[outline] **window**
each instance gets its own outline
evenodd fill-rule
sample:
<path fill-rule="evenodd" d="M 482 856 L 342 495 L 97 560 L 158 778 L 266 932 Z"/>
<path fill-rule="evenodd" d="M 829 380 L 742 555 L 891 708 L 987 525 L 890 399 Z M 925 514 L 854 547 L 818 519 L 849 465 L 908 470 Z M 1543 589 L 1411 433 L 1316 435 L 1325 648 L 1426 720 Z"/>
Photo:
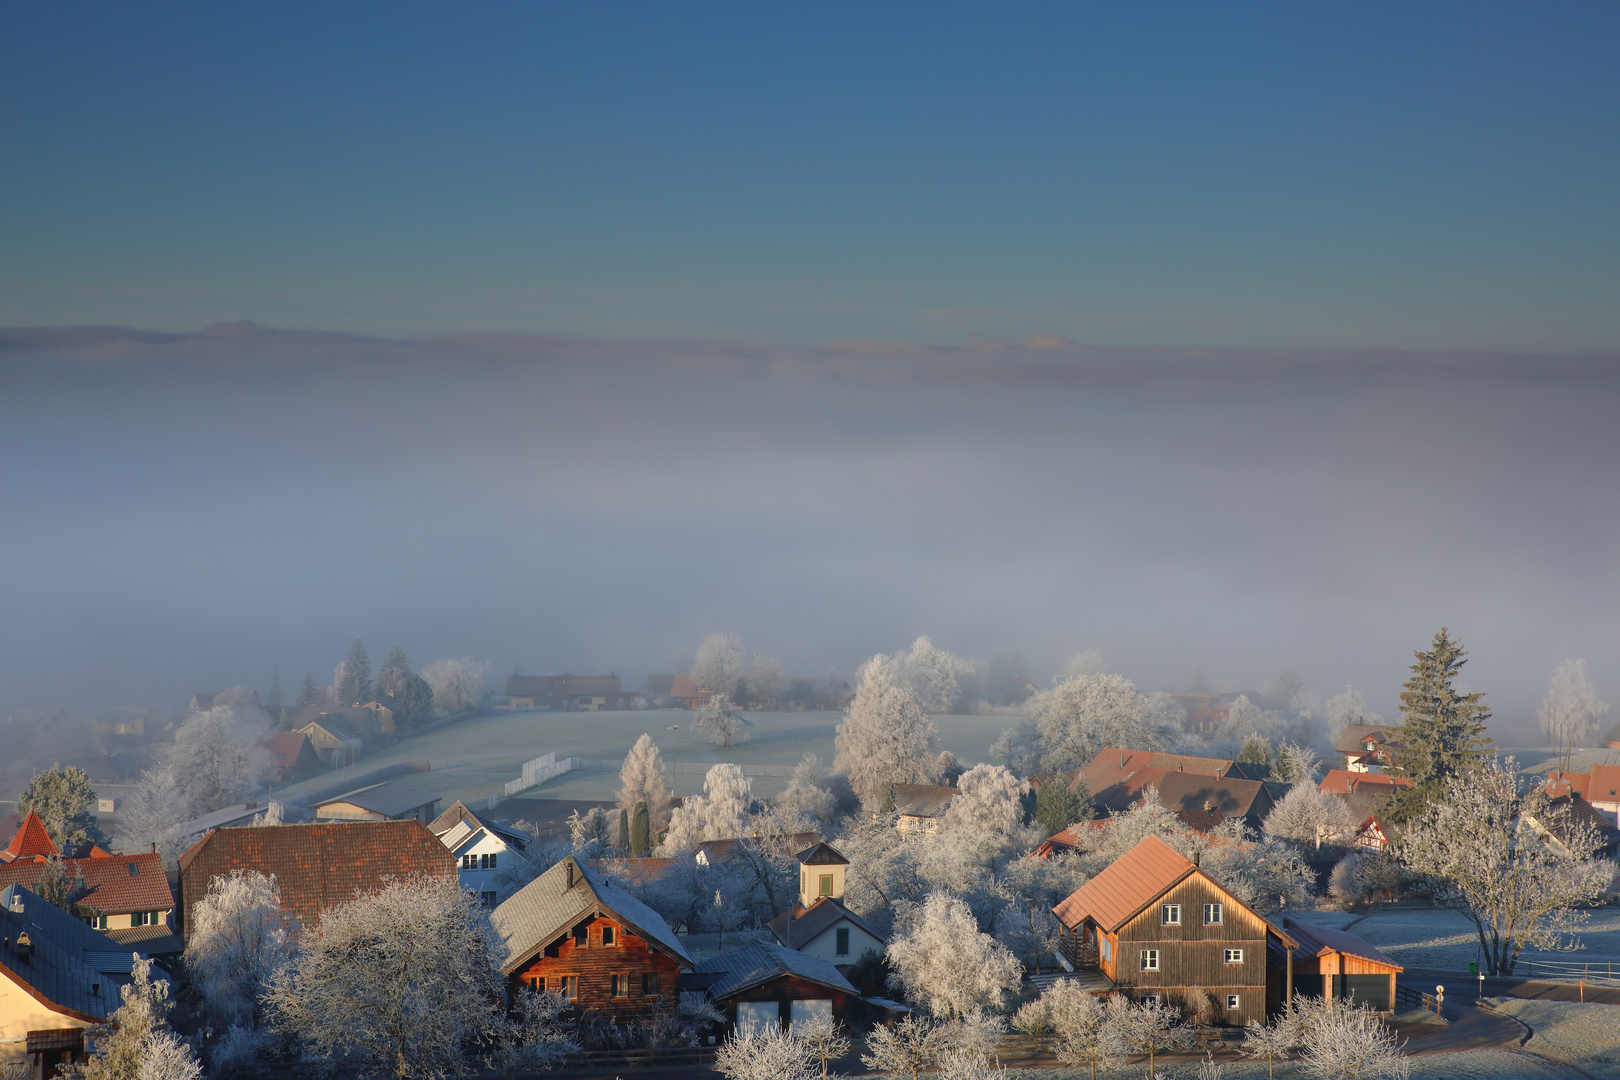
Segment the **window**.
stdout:
<path fill-rule="evenodd" d="M 643 995 L 650 996 L 656 996 L 659 992 L 659 974 L 656 972 L 643 972 L 641 978 Z"/>
<path fill-rule="evenodd" d="M 480 901 L 482 906 L 488 909 L 494 909 L 498 904 L 497 893 L 493 891 L 480 892 Z"/>
<path fill-rule="evenodd" d="M 1167 904 L 1162 906 L 1161 913 L 1161 924 L 1168 926 L 1179 926 L 1181 922 L 1181 906 L 1177 904 Z"/>
<path fill-rule="evenodd" d="M 1113 960 L 1113 943 L 1111 939 L 1104 937 L 1099 940 L 1099 954 L 1101 959 L 1111 963 Z"/>
<path fill-rule="evenodd" d="M 829 874 L 824 874 L 819 876 L 819 891 L 818 895 L 828 897 L 832 896 L 832 889 L 833 875 Z"/>
<path fill-rule="evenodd" d="M 546 988 L 546 981 L 544 977 L 533 977 L 530 981 L 532 988 L 538 993 L 544 992 Z"/>
<path fill-rule="evenodd" d="M 1162 1004 L 1163 999 L 1161 994 L 1153 993 L 1148 993 L 1140 996 L 1139 1000 L 1145 1003 L 1150 1003 L 1154 1005 Z"/>
<path fill-rule="evenodd" d="M 1225 996 L 1225 1007 L 1229 1010 L 1236 1010 L 1241 1007 L 1240 996 L 1236 994 L 1229 994 Z"/>
<path fill-rule="evenodd" d="M 1242 964 L 1244 959 L 1244 954 L 1242 948 L 1236 949 L 1224 949 L 1224 964 Z"/>
<path fill-rule="evenodd" d="M 574 929 L 574 944 L 576 948 L 584 948 L 588 946 L 588 925 L 580 925 Z"/>
<path fill-rule="evenodd" d="M 127 865 L 128 876 L 132 877 L 139 876 L 139 864 L 134 862 L 129 862 Z"/>
<path fill-rule="evenodd" d="M 565 975 L 558 978 L 557 991 L 564 1000 L 571 1001 L 577 1000 L 578 994 L 578 975 Z"/>
<path fill-rule="evenodd" d="M 100 930 L 105 930 L 109 928 L 109 917 L 105 914 L 101 914 L 93 917 L 93 928 Z"/>
<path fill-rule="evenodd" d="M 132 912 L 130 918 L 132 927 L 137 927 L 149 925 L 151 913 L 143 912 Z"/>
<path fill-rule="evenodd" d="M 1223 921 L 1223 903 L 1218 903 L 1203 904 L 1203 925 L 1221 925 Z"/>
<path fill-rule="evenodd" d="M 630 977 L 627 973 L 611 974 L 611 996 L 616 999 L 629 997 Z"/>
<path fill-rule="evenodd" d="M 1140 951 L 1140 970 L 1146 972 L 1151 971 L 1155 972 L 1160 970 L 1159 965 L 1159 950 L 1153 949 Z"/>
<path fill-rule="evenodd" d="M 473 869 L 477 869 L 477 856 L 473 854 L 463 854 L 461 862 L 461 868 L 465 870 Z"/>
<path fill-rule="evenodd" d="M 850 952 L 850 930 L 847 928 L 840 928 L 836 930 L 836 955 L 841 956 L 848 956 Z"/>
<path fill-rule="evenodd" d="M 601 942 L 604 947 L 610 947 L 614 945 L 615 941 L 615 928 L 611 926 L 604 926 L 601 931 Z"/>

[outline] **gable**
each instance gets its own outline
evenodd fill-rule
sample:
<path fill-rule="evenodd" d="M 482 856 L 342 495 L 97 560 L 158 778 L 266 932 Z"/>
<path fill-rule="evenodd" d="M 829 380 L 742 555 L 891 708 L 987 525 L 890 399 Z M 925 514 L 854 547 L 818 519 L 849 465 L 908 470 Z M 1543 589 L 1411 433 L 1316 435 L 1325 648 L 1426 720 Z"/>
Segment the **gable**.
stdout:
<path fill-rule="evenodd" d="M 1255 940 L 1265 939 L 1268 923 L 1202 871 L 1196 871 L 1158 896 L 1119 929 L 1120 940 L 1160 940 L 1169 937 L 1179 940 L 1208 941 Z M 1162 907 L 1167 904 L 1180 904 L 1181 922 L 1179 928 L 1171 929 L 1162 925 Z M 1220 903 L 1222 907 L 1222 923 L 1215 926 L 1205 926 L 1202 921 L 1202 909 L 1206 903 Z"/>

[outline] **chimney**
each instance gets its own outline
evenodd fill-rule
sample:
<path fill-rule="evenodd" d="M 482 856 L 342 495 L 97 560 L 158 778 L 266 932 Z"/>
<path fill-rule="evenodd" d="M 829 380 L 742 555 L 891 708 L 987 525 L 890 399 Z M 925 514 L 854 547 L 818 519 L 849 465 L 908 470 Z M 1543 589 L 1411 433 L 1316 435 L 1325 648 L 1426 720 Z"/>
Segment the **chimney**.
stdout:
<path fill-rule="evenodd" d="M 1200 866 L 1200 857 L 1201 853 L 1196 850 L 1192 854 L 1192 862 L 1195 867 L 1196 868 Z"/>
<path fill-rule="evenodd" d="M 571 889 L 575 885 L 574 876 L 575 866 L 571 858 L 567 862 L 567 888 Z"/>

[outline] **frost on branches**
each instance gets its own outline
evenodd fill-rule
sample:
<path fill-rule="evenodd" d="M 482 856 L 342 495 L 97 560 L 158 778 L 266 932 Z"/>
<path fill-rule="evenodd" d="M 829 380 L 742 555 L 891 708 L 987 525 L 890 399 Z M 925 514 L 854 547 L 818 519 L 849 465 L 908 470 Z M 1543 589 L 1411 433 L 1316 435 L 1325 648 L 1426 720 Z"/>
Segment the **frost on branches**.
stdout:
<path fill-rule="evenodd" d="M 733 697 L 745 674 L 743 643 L 736 634 L 716 633 L 707 636 L 700 644 L 690 674 L 696 685 L 717 695 Z"/>
<path fill-rule="evenodd" d="M 241 801 L 247 793 L 263 780 L 270 767 L 268 751 L 255 742 L 264 732 L 263 711 L 227 703 L 190 716 L 180 727 L 166 758 L 173 780 L 184 790 L 192 814 L 201 815 Z"/>
<path fill-rule="evenodd" d="M 259 1028 L 262 998 L 273 980 L 295 953 L 296 947 L 284 921 L 279 888 L 274 877 L 251 870 L 235 869 L 229 875 L 212 878 L 207 895 L 193 907 L 185 952 L 185 961 L 202 995 L 211 1019 L 221 1028 L 234 1024 L 253 1030 Z"/>
<path fill-rule="evenodd" d="M 834 770 L 847 776 L 861 802 L 869 808 L 878 808 L 893 783 L 937 784 L 943 775 L 939 760 L 941 748 L 938 731 L 916 696 L 892 683 L 889 659 L 879 654 L 862 667 L 857 692 L 836 732 Z"/>
<path fill-rule="evenodd" d="M 1103 747 L 1162 751 L 1172 744 L 1180 734 L 1163 716 L 1149 709 L 1149 704 L 1129 680 L 1120 675 L 1098 674 L 1071 678 L 1032 698 L 1029 705 L 1043 744 L 1042 767 L 1048 771 L 1071 770 L 1086 766 Z"/>
<path fill-rule="evenodd" d="M 626 756 L 620 771 L 621 786 L 616 805 L 619 809 L 634 813 L 638 803 L 646 803 L 649 818 L 649 832 L 654 835 L 667 825 L 673 793 L 666 779 L 661 753 L 649 734 L 644 733 L 637 740 Z"/>
<path fill-rule="evenodd" d="M 774 1027 L 748 1034 L 731 1033 L 716 1053 L 715 1068 L 729 1080 L 810 1080 L 817 1075 L 815 1057 L 809 1045 L 779 1028 Z"/>
<path fill-rule="evenodd" d="M 1300 783 L 1290 789 L 1265 819 L 1263 827 L 1267 835 L 1296 841 L 1319 848 L 1325 842 L 1332 844 L 1348 844 L 1361 824 L 1344 800 L 1309 783 Z"/>
<path fill-rule="evenodd" d="M 692 725 L 692 729 L 707 734 L 715 745 L 726 748 L 748 740 L 748 729 L 753 723 L 736 710 L 730 697 L 722 693 L 716 693 L 696 711 Z"/>
<path fill-rule="evenodd" d="M 136 959 L 132 970 L 133 982 L 121 988 L 123 1005 L 111 1014 L 108 1025 L 92 1027 L 87 1034 L 101 1046 L 101 1052 L 82 1065 L 78 1074 L 83 1080 L 198 1080 L 202 1072 L 189 1046 L 181 1041 L 166 1022 L 172 1004 L 169 999 L 169 983 L 162 979 L 152 981 L 150 961 Z"/>
<path fill-rule="evenodd" d="M 1016 992 L 1022 976 L 1022 967 L 1010 951 L 980 930 L 970 907 L 960 899 L 943 892 L 933 892 L 919 905 L 906 904 L 896 914 L 896 930 L 886 953 L 895 973 L 890 981 L 902 987 L 911 1002 L 926 1007 L 933 1015 L 947 1019 L 999 1011 L 1006 996 Z"/>
<path fill-rule="evenodd" d="M 748 834 L 748 821 L 753 811 L 754 800 L 750 781 L 736 764 L 722 763 L 712 767 L 705 776 L 703 794 L 686 800 L 672 815 L 665 839 L 658 850 L 661 855 L 684 855 L 708 840 L 735 839 Z"/>
<path fill-rule="evenodd" d="M 1519 795 L 1516 764 L 1511 758 L 1504 763 L 1490 762 L 1450 779 L 1446 794 L 1410 824 L 1399 852 L 1404 866 L 1434 883 L 1437 902 L 1461 911 L 1475 925 L 1488 975 L 1509 975 L 1526 945 L 1545 950 L 1572 950 L 1580 947 L 1576 934 L 1586 922 L 1585 908 L 1603 895 L 1612 876 L 1612 867 L 1592 857 L 1600 844 L 1593 826 L 1573 820 L 1566 809 L 1550 809 L 1542 786 Z"/>
<path fill-rule="evenodd" d="M 487 692 L 484 681 L 489 671 L 489 665 L 469 658 L 456 658 L 436 661 L 422 670 L 421 675 L 432 690 L 432 699 L 439 713 L 449 715 L 477 708 L 483 704 Z"/>

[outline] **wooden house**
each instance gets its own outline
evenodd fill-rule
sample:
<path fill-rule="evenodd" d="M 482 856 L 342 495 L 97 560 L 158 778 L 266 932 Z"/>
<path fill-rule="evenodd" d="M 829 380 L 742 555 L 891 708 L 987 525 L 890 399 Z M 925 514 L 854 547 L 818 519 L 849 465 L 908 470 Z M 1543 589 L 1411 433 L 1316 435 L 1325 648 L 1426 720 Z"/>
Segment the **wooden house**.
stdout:
<path fill-rule="evenodd" d="M 1323 998 L 1330 1004 L 1350 998 L 1357 1004 L 1366 1004 L 1379 1011 L 1390 1011 L 1396 999 L 1396 979 L 1403 967 L 1356 935 L 1286 918 L 1282 925 L 1297 943 L 1292 954 L 1292 990 L 1297 994 Z M 1281 948 L 1280 941 L 1274 938 L 1271 947 L 1274 953 Z"/>
<path fill-rule="evenodd" d="M 858 991 L 830 961 L 776 944 L 755 943 L 706 958 L 697 964 L 694 973 L 682 978 L 682 988 L 701 988 L 739 1035 L 748 1035 L 824 1019 L 844 1022 L 847 999 L 858 996 Z"/>
<path fill-rule="evenodd" d="M 842 904 L 848 860 L 829 845 L 819 842 L 796 855 L 800 868 L 800 890 L 794 907 L 772 919 L 768 927 L 782 946 L 846 968 L 854 963 L 867 951 L 885 953 L 887 940 L 877 929 Z"/>
<path fill-rule="evenodd" d="M 1276 805 L 1266 782 L 1236 777 L 1216 777 L 1194 772 L 1174 771 L 1166 772 L 1158 789 L 1159 801 L 1188 828 L 1206 833 L 1230 818 L 1240 818 L 1256 833 L 1260 832 L 1265 818 Z"/>
<path fill-rule="evenodd" d="M 1270 1008 L 1289 992 L 1296 939 L 1240 901 L 1201 869 L 1156 836 L 1149 836 L 1052 909 L 1063 927 L 1062 949 L 1075 967 L 1098 968 L 1114 987 L 1138 999 L 1154 997 L 1181 1005 L 1200 991 L 1212 995 L 1220 1022 L 1242 1026 L 1252 1019 L 1263 1019 L 1268 1011 L 1268 942 L 1282 944 L 1285 970 L 1271 983 Z"/>
<path fill-rule="evenodd" d="M 651 908 L 568 855 L 493 911 L 491 918 L 505 949 L 501 972 L 514 989 L 524 986 L 558 994 L 584 1012 L 628 1021 L 673 1007 L 678 998 L 680 973 L 692 968 L 693 961 L 663 918 Z"/>

